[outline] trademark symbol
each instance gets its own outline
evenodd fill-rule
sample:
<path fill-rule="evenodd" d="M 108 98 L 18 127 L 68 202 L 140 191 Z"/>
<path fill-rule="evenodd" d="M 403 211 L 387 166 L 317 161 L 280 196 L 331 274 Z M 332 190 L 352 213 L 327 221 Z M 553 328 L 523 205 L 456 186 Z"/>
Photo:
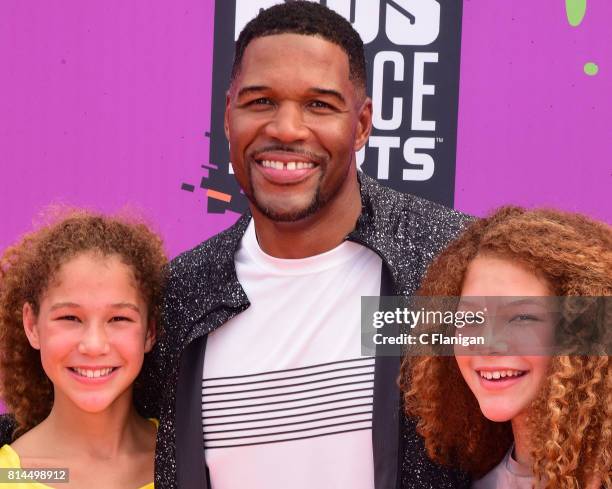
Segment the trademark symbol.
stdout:
<path fill-rule="evenodd" d="M 436 141 L 439 143 L 443 143 L 444 142 L 444 138 L 442 137 L 436 137 Z"/>

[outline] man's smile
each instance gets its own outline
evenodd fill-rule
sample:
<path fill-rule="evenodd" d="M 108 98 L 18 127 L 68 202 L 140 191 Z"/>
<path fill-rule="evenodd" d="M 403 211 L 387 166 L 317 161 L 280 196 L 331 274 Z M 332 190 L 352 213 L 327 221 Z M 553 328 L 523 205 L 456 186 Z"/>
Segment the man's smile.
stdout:
<path fill-rule="evenodd" d="M 299 153 L 278 152 L 264 151 L 256 154 L 255 162 L 257 170 L 263 175 L 266 180 L 274 184 L 283 185 L 299 183 L 306 179 L 317 171 L 320 165 L 315 159 L 305 154 Z"/>
<path fill-rule="evenodd" d="M 259 163 L 265 168 L 272 168 L 278 170 L 286 170 L 291 171 L 314 168 L 315 164 L 311 162 L 289 162 L 285 163 L 278 161 L 264 160 Z"/>

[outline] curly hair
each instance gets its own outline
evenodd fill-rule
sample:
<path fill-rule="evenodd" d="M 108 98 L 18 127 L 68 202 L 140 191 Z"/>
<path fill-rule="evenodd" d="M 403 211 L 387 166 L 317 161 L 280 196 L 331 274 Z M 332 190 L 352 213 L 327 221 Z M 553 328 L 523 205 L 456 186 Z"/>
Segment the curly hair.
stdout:
<path fill-rule="evenodd" d="M 63 218 L 52 222 L 26 235 L 15 245 L 6 249 L 0 259 L 0 395 L 17 422 L 14 437 L 19 436 L 38 424 L 48 416 L 53 404 L 53 385 L 43 370 L 39 351 L 31 347 L 24 332 L 22 315 L 23 305 L 28 302 L 37 315 L 42 297 L 61 266 L 72 258 L 82 253 L 92 251 L 106 256 L 118 255 L 125 264 L 131 267 L 143 298 L 148 305 L 149 315 L 148 320 L 159 324 L 159 305 L 167 260 L 161 239 L 144 224 L 133 219 L 105 216 L 81 210 L 71 210 L 62 212 Z"/>
<path fill-rule="evenodd" d="M 427 271 L 417 295 L 426 296 L 460 296 L 467 267 L 475 257 L 483 255 L 507 259 L 525 266 L 536 274 L 546 279 L 552 291 L 559 296 L 612 296 L 612 229 L 607 224 L 596 222 L 580 215 L 545 209 L 531 210 L 510 206 L 501 208 L 488 217 L 474 222 L 434 260 Z M 528 409 L 527 421 L 530 432 L 534 476 L 548 489 L 584 488 L 593 477 L 602 479 L 603 487 L 611 487 L 612 435 L 612 380 L 609 356 L 557 356 L 552 358 L 549 374 L 537 398 Z M 500 423 L 487 420 L 481 412 L 476 399 L 463 379 L 454 357 L 431 357 L 410 357 L 403 359 L 399 383 L 402 390 L 407 415 L 417 417 L 418 431 L 424 438 L 429 457 L 441 463 L 458 466 L 476 477 L 481 477 L 498 464 L 511 445 L 513 436 L 510 422 Z"/>
<path fill-rule="evenodd" d="M 285 33 L 289 33 L 320 37 L 341 47 L 348 57 L 350 78 L 359 88 L 365 90 L 367 82 L 366 66 L 363 43 L 359 35 L 349 22 L 340 15 L 327 7 L 310 1 L 292 1 L 276 5 L 262 11 L 243 28 L 235 45 L 235 55 L 231 73 L 231 82 L 234 81 L 239 72 L 244 53 L 250 42 L 257 38 Z"/>

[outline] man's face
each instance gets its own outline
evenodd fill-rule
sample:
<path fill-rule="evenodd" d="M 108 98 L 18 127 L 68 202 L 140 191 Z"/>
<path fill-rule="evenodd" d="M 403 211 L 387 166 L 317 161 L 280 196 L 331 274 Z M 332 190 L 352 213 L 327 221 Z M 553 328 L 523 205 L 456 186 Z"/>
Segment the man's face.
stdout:
<path fill-rule="evenodd" d="M 280 34 L 255 39 L 246 48 L 239 72 L 231 87 L 226 100 L 225 129 L 230 145 L 230 157 L 237 180 L 250 201 L 262 214 L 275 221 L 296 221 L 314 214 L 347 188 L 347 174 L 355 158 L 355 152 L 365 144 L 371 128 L 371 103 L 349 78 L 348 56 L 340 47 L 319 37 L 293 34 Z"/>

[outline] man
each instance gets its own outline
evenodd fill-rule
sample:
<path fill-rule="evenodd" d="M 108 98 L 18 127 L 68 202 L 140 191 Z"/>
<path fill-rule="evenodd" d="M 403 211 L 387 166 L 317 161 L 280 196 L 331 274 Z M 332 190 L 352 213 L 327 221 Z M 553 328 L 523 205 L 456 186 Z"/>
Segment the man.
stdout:
<path fill-rule="evenodd" d="M 364 146 L 371 131 L 372 103 L 366 95 L 366 74 L 362 40 L 347 21 L 327 8 L 313 2 L 289 2 L 263 11 L 240 33 L 226 102 L 225 125 L 234 173 L 249 202 L 250 210 L 231 228 L 172 261 L 164 309 L 166 336 L 158 345 L 161 372 L 167 377 L 161 411 L 155 485 L 159 488 L 336 488 L 367 489 L 460 487 L 460 480 L 430 463 L 412 425 L 403 417 L 397 386 L 399 359 L 360 357 L 360 297 L 369 295 L 413 294 L 428 262 L 460 230 L 465 218 L 452 211 L 423 200 L 386 189 L 356 170 L 355 152 Z"/>

